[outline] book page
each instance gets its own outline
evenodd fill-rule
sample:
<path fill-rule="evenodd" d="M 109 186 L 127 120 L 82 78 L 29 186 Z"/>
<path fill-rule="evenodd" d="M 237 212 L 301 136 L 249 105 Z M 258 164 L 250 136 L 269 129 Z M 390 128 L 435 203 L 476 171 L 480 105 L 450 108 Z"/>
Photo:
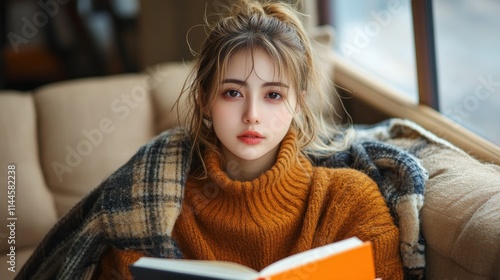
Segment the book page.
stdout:
<path fill-rule="evenodd" d="M 360 245 L 364 243 L 360 239 L 356 237 L 352 237 L 344 240 L 319 247 L 306 251 L 290 256 L 274 263 L 265 268 L 261 271 L 260 275 L 264 276 L 268 276 L 276 274 L 297 267 L 313 263 L 326 257 L 332 255 L 336 253 L 342 252 Z"/>
<path fill-rule="evenodd" d="M 136 266 L 161 270 L 166 270 L 185 274 L 202 276 L 225 279 L 229 277 L 232 279 L 256 279 L 258 276 L 258 272 L 248 267 L 236 263 L 220 261 L 192 260 L 164 259 L 143 257 L 133 264 Z"/>

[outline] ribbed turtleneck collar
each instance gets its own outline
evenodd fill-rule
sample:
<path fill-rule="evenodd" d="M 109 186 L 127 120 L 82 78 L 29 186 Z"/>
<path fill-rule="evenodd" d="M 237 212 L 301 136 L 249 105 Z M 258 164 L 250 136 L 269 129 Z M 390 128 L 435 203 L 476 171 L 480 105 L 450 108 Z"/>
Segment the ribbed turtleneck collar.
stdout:
<path fill-rule="evenodd" d="M 268 170 L 253 180 L 247 181 L 240 181 L 231 179 L 225 171 L 219 157 L 215 151 L 211 150 L 205 151 L 204 158 L 206 165 L 209 178 L 225 192 L 237 194 L 243 191 L 262 191 L 261 188 L 269 189 L 275 186 L 283 186 L 284 183 L 288 184 L 297 185 L 307 184 L 310 180 L 306 177 L 311 174 L 311 166 L 305 157 L 298 154 L 297 148 L 295 142 L 296 133 L 292 129 L 284 138 L 281 144 L 277 158 L 273 166 Z"/>
<path fill-rule="evenodd" d="M 248 234 L 250 226 L 259 231 L 269 224 L 284 224 L 292 222 L 291 219 L 298 219 L 303 210 L 309 189 L 312 166 L 306 158 L 298 154 L 295 142 L 295 134 L 292 130 L 283 138 L 275 164 L 268 170 L 256 178 L 250 181 L 242 181 L 232 180 L 224 170 L 219 158 L 214 151 L 207 151 L 204 156 L 208 174 L 208 180 L 197 183 L 196 194 L 192 199 L 200 199 L 200 193 L 203 203 L 194 203 L 194 207 L 199 214 L 201 219 L 207 215 L 207 223 L 220 223 L 220 226 L 231 227 L 236 231 L 245 229 Z M 188 197 L 190 192 L 188 189 Z"/>

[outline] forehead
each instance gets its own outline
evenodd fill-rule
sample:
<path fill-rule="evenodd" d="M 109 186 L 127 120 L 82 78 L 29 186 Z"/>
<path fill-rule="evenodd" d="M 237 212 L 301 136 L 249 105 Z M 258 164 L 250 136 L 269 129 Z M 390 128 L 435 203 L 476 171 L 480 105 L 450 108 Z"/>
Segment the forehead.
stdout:
<path fill-rule="evenodd" d="M 258 49 L 246 49 L 238 51 L 231 56 L 228 61 L 222 78 L 225 79 L 230 78 L 235 79 L 246 80 L 253 74 L 263 81 L 277 81 L 284 82 L 288 81 L 286 73 L 282 72 L 278 64 L 267 52 L 257 48 Z"/>

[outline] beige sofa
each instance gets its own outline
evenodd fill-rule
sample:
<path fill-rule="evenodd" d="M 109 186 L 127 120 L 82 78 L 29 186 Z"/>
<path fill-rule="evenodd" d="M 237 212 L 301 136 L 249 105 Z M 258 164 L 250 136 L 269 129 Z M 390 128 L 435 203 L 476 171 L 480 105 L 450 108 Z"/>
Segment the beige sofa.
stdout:
<path fill-rule="evenodd" d="M 142 145 L 160 132 L 177 124 L 176 113 L 172 106 L 186 76 L 187 66 L 181 63 L 170 63 L 148 68 L 141 73 L 75 80 L 48 85 L 29 93 L 6 91 L 0 93 L 0 158 L 2 190 L 0 205 L 0 220 L 7 225 L 14 221 L 15 228 L 2 225 L 0 240 L 0 279 L 11 279 L 15 274 L 8 270 L 12 256 L 11 246 L 15 246 L 15 270 L 18 271 L 45 234 L 70 207 L 122 164 Z M 500 279 L 500 167 L 483 164 L 467 156 L 458 156 L 451 150 L 443 149 L 443 153 L 434 153 L 421 160 L 431 174 L 426 187 L 425 204 L 421 213 L 422 226 L 427 243 L 428 279 Z M 5 195 L 8 190 L 8 177 L 9 166 L 15 166 L 15 189 L 13 217 L 7 211 L 9 202 Z"/>

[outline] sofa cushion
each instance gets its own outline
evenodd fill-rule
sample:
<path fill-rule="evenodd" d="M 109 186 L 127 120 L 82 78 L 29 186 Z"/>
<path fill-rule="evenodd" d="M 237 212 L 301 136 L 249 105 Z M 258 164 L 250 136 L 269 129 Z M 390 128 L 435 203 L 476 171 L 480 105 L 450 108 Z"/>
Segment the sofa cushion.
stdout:
<path fill-rule="evenodd" d="M 52 197 L 43 178 L 39 156 L 35 108 L 32 95 L 28 93 L 12 92 L 3 92 L 0 96 L 0 164 L 2 168 L 0 175 L 2 193 L 0 203 L 0 218 L 3 222 L 2 233 L 7 235 L 1 237 L 0 245 L 2 268 L 5 268 L 7 253 L 11 245 L 15 246 L 17 258 L 22 250 L 28 248 L 28 253 L 38 244 L 46 233 L 57 220 L 57 216 Z M 8 178 L 8 165 L 15 165 L 15 178 Z M 9 199 L 12 203 L 14 216 L 9 215 L 8 211 Z M 12 222 L 16 225 L 11 230 L 5 226 Z M 8 194 L 8 185 L 15 185 L 15 190 L 12 186 L 10 191 L 16 192 Z M 15 184 L 7 184 L 8 180 L 12 180 Z M 17 220 L 7 220 L 7 218 L 17 218 Z M 15 195 L 10 198 L 6 195 Z"/>
<path fill-rule="evenodd" d="M 183 94 L 179 107 L 179 114 L 175 105 L 175 104 L 183 88 L 186 79 L 192 66 L 193 62 L 168 62 L 148 67 L 145 72 L 148 76 L 148 84 L 151 90 L 154 110 L 155 114 L 155 131 L 158 134 L 167 129 L 177 126 L 187 124 L 187 117 L 188 113 L 186 105 L 186 100 L 187 94 Z"/>
<path fill-rule="evenodd" d="M 500 166 L 480 162 L 458 148 L 414 123 L 406 120 L 393 119 L 387 124 L 392 126 L 389 135 L 383 130 L 379 131 L 378 139 L 403 148 L 417 156 L 428 173 L 429 177 L 426 183 L 424 203 L 420 213 L 423 235 L 426 242 L 426 250 L 427 274 L 429 279 L 485 279 L 500 278 L 500 209 Z"/>
<path fill-rule="evenodd" d="M 145 76 L 141 74 L 126 74 L 110 77 L 90 78 L 52 84 L 35 91 L 35 97 L 38 116 L 40 151 L 41 160 L 48 186 L 54 194 L 58 214 L 62 215 L 80 199 L 132 156 L 140 146 L 147 142 L 154 135 L 153 114 L 151 106 L 151 99 Z"/>
<path fill-rule="evenodd" d="M 422 210 L 423 231 L 429 248 L 427 256 L 433 260 L 433 266 L 427 267 L 430 279 L 461 278 L 465 272 L 479 279 L 486 277 L 500 277 L 500 218 L 500 167 L 492 164 L 481 163 L 463 152 L 443 145 L 434 144 L 433 149 L 428 149 L 421 156 L 424 165 L 429 172 L 429 180 L 426 186 L 425 204 Z M 462 271 L 454 271 L 455 275 L 450 275 L 450 270 L 442 269 L 450 262 L 462 267 Z"/>

